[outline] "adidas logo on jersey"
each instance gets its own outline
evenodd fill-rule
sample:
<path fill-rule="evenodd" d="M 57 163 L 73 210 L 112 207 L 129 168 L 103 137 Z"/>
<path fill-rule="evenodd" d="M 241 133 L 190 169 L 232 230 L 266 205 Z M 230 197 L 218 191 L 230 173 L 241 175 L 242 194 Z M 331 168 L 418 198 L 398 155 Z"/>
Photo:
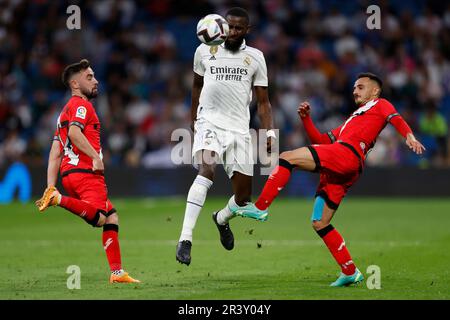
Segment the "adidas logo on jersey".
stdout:
<path fill-rule="evenodd" d="M 216 60 L 215 56 L 214 55 L 212 56 L 211 57 L 209 60 Z"/>

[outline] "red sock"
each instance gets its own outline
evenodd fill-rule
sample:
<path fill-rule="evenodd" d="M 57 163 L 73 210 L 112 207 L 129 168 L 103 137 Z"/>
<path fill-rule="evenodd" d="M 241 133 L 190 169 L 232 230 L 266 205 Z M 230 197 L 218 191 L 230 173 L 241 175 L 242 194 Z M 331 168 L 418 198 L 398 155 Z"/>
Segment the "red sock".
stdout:
<path fill-rule="evenodd" d="M 281 190 L 282 190 L 289 180 L 293 166 L 290 163 L 283 159 L 280 159 L 280 164 L 273 170 L 266 183 L 258 199 L 255 204 L 258 209 L 263 210 L 267 209 L 278 195 Z"/>
<path fill-rule="evenodd" d="M 121 258 L 120 247 L 118 237 L 118 225 L 114 224 L 105 224 L 103 227 L 103 233 L 102 238 L 103 246 L 105 250 L 110 268 L 111 271 L 119 270 L 122 269 L 121 262 Z"/>
<path fill-rule="evenodd" d="M 77 215 L 89 222 L 93 222 L 97 223 L 98 219 L 97 214 L 98 210 L 94 207 L 88 203 L 77 199 L 65 196 L 61 196 L 61 200 L 59 206 L 60 206 Z"/>
<path fill-rule="evenodd" d="M 339 264 L 341 268 L 343 273 L 347 275 L 351 275 L 355 273 L 356 268 L 353 262 L 349 252 L 346 247 L 345 242 L 341 235 L 339 233 L 331 224 L 322 229 L 317 231 L 317 232 L 321 237 L 338 264 Z"/>

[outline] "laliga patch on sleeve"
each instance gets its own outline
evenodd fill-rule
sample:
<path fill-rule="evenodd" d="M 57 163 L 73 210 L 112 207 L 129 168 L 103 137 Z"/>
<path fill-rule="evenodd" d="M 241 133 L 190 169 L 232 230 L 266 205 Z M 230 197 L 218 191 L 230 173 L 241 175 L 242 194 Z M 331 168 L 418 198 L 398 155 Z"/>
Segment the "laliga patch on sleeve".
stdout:
<path fill-rule="evenodd" d="M 85 107 L 81 106 L 80 105 L 77 109 L 75 117 L 83 119 L 85 119 L 87 111 Z"/>

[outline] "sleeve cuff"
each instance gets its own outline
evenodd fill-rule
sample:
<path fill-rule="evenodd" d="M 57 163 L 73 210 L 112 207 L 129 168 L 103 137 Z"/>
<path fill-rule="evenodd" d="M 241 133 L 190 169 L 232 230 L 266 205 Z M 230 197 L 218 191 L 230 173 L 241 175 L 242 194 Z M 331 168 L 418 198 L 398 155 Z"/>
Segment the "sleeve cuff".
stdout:
<path fill-rule="evenodd" d="M 393 117 L 401 115 L 398 113 L 392 113 L 394 114 L 390 114 L 387 118 L 386 121 L 389 122 L 390 122 L 390 121 Z"/>
<path fill-rule="evenodd" d="M 83 126 L 85 125 L 77 121 L 73 121 L 71 122 L 70 122 L 69 126 L 76 125 L 74 126 L 78 126 L 81 130 L 84 130 L 85 127 Z"/>

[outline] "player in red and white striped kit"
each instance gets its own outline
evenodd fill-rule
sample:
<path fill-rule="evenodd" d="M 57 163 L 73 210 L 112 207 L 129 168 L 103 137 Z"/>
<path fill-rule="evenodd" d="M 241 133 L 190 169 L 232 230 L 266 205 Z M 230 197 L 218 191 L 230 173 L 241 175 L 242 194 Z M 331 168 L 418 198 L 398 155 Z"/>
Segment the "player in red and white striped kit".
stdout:
<path fill-rule="evenodd" d="M 58 118 L 57 125 L 50 153 L 47 174 L 47 187 L 42 198 L 35 202 L 41 212 L 51 206 L 60 206 L 80 217 L 90 224 L 95 227 L 103 227 L 102 240 L 111 271 L 110 282 L 119 282 L 132 283 L 139 282 L 122 269 L 121 256 L 118 234 L 118 214 L 108 198 L 107 189 L 103 173 L 104 169 L 100 140 L 100 122 L 93 106 L 89 100 L 96 97 L 98 92 L 98 83 L 88 60 L 83 59 L 79 62 L 72 64 L 65 68 L 62 78 L 65 85 L 71 89 L 72 96 L 63 109 Z M 64 188 L 69 196 L 62 196 L 55 187 L 59 170 Z"/>
<path fill-rule="evenodd" d="M 340 203 L 350 187 L 356 182 L 362 172 L 367 154 L 374 145 L 377 137 L 388 123 L 392 124 L 395 128 L 405 139 L 406 145 L 417 154 L 421 154 L 426 149 L 414 136 L 411 129 L 389 101 L 380 97 L 382 82 L 377 76 L 371 73 L 363 73 L 358 76 L 354 86 L 353 94 L 355 103 L 358 107 L 342 125 L 326 133 L 319 132 L 312 122 L 310 115 L 310 106 L 308 102 L 303 102 L 298 109 L 298 113 L 304 125 L 308 136 L 313 144 L 309 146 L 281 153 L 279 164 L 270 175 L 256 203 L 248 205 L 234 214 L 257 219 L 261 216 L 266 216 L 268 207 L 287 183 L 294 168 L 320 173 L 320 180 L 316 194 L 312 217 L 312 226 L 322 239 L 341 268 L 342 272 L 339 278 L 330 286 L 343 286 L 362 281 L 364 277 L 356 267 L 342 237 L 330 222 Z"/>

